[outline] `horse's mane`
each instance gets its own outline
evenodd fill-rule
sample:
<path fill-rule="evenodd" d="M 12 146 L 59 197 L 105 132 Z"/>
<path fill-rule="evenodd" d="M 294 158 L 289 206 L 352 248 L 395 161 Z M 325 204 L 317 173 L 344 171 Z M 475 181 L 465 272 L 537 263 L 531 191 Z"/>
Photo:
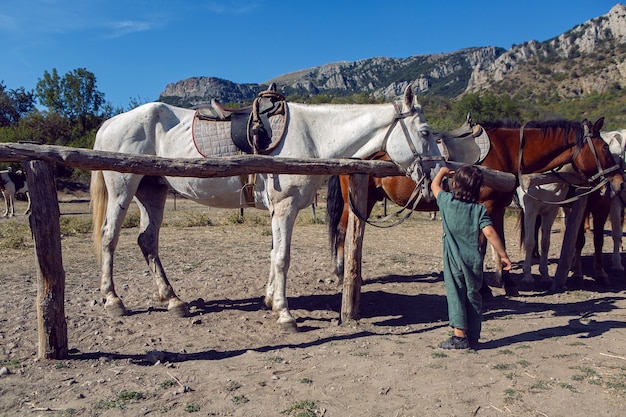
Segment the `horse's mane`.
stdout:
<path fill-rule="evenodd" d="M 501 128 L 520 128 L 521 124 L 515 119 L 506 118 L 504 119 L 500 119 L 493 121 L 481 121 L 477 123 L 484 128 L 490 129 Z"/>
<path fill-rule="evenodd" d="M 544 132 L 551 129 L 561 129 L 565 130 L 565 139 L 567 142 L 567 137 L 568 137 L 572 129 L 575 133 L 575 142 L 577 147 L 581 148 L 584 144 L 583 138 L 584 138 L 582 125 L 580 122 L 562 119 L 556 120 L 530 121 L 526 123 L 525 128 L 541 128 Z"/>
<path fill-rule="evenodd" d="M 567 138 L 572 130 L 576 133 L 575 142 L 577 147 L 583 146 L 583 128 L 580 122 L 562 119 L 556 119 L 554 120 L 529 121 L 523 126 L 526 128 L 536 128 L 541 129 L 545 132 L 554 129 L 561 129 L 565 130 L 565 139 L 567 142 Z M 507 119 L 509 118 L 492 121 L 481 121 L 478 124 L 487 129 L 510 128 L 521 128 L 521 123 L 514 119 Z"/>

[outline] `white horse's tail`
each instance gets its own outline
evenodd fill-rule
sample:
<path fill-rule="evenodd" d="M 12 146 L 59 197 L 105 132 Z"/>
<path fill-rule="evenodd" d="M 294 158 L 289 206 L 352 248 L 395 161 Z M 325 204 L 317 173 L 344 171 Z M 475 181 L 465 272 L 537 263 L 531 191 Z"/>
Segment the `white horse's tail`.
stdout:
<path fill-rule="evenodd" d="M 90 188 L 91 199 L 92 223 L 93 230 L 92 235 L 97 258 L 100 264 L 102 260 L 102 227 L 105 219 L 108 195 L 102 171 L 93 171 L 92 174 Z"/>

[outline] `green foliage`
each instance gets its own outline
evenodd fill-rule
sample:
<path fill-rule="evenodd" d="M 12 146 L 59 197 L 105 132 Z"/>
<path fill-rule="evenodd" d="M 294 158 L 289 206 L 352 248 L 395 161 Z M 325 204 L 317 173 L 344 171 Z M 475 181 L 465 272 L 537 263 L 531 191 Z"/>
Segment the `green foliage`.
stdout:
<path fill-rule="evenodd" d="M 289 416 L 300 417 L 315 417 L 318 410 L 317 404 L 313 401 L 309 400 L 303 400 L 295 403 L 288 408 L 282 411 L 281 413 Z"/>
<path fill-rule="evenodd" d="M 520 121 L 522 116 L 519 104 L 507 95 L 497 95 L 489 93 L 484 94 L 470 93 L 465 95 L 457 102 L 453 105 L 453 113 L 456 119 L 463 120 L 469 112 L 474 121 L 488 120 L 490 121 L 507 118 Z"/>
<path fill-rule="evenodd" d="M 94 127 L 90 122 L 94 122 L 92 116 L 100 115 L 101 109 L 105 103 L 104 94 L 97 90 L 95 75 L 84 68 L 75 69 L 67 73 L 61 78 L 54 67 L 51 74 L 44 70 L 44 77 L 39 80 L 36 86 L 36 94 L 39 101 L 51 111 L 59 114 L 73 122 L 79 123 L 84 132 Z"/>
<path fill-rule="evenodd" d="M 34 109 L 34 93 L 27 91 L 23 87 L 13 90 L 7 90 L 7 89 L 3 82 L 0 82 L 0 127 L 9 126 L 18 122 L 22 117 L 30 112 Z"/>
<path fill-rule="evenodd" d="M 122 409 L 122 410 L 126 408 L 126 404 L 130 403 L 134 403 L 146 398 L 146 395 L 140 392 L 132 391 L 121 391 L 114 399 L 110 400 L 100 400 L 94 404 L 94 408 L 98 410 L 106 410 L 114 408 Z"/>
<path fill-rule="evenodd" d="M 73 217 L 63 216 L 59 218 L 60 224 L 60 230 L 62 235 L 71 236 L 79 234 L 86 234 L 91 233 L 92 225 L 91 219 L 87 219 L 79 217 Z"/>
<path fill-rule="evenodd" d="M 194 403 L 190 403 L 185 406 L 185 412 L 189 413 L 198 412 L 200 411 L 200 407 L 198 404 Z"/>
<path fill-rule="evenodd" d="M 140 223 L 140 213 L 136 212 L 130 212 L 125 216 L 124 220 L 122 224 L 122 228 L 130 228 L 139 227 Z"/>
<path fill-rule="evenodd" d="M 26 242 L 31 241 L 31 233 L 29 225 L 15 222 L 4 222 L 0 224 L 0 249 L 28 249 Z"/>

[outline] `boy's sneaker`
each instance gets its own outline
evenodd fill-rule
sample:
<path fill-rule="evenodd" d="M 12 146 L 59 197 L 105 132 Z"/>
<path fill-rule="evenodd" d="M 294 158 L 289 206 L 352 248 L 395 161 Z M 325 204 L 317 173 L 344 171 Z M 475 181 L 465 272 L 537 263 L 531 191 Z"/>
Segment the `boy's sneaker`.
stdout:
<path fill-rule="evenodd" d="M 441 348 L 446 349 L 468 349 L 470 346 L 468 339 L 465 337 L 461 337 L 453 336 L 437 345 Z"/>

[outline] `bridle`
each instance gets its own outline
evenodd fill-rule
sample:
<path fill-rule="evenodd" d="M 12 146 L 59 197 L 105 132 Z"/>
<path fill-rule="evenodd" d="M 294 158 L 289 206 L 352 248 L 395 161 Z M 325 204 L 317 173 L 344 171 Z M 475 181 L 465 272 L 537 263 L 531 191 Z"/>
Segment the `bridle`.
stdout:
<path fill-rule="evenodd" d="M 393 103 L 396 113 L 392 122 L 387 131 L 382 143 L 381 151 L 386 152 L 386 148 L 388 140 L 396 125 L 400 125 L 403 131 L 405 138 L 414 157 L 414 162 L 410 165 L 412 166 L 421 161 L 433 161 L 444 160 L 443 156 L 430 156 L 426 157 L 421 155 L 417 150 L 414 144 L 407 126 L 404 119 L 411 116 L 415 113 L 415 109 L 411 108 L 408 112 L 401 112 L 397 103 Z"/>
<path fill-rule="evenodd" d="M 580 199 L 602 188 L 611 181 L 605 176 L 620 169 L 619 163 L 607 169 L 602 168 L 598 155 L 592 140 L 592 131 L 586 123 L 582 123 L 583 127 L 583 144 L 574 151 L 571 160 L 572 165 L 576 171 L 578 171 L 575 162 L 585 145 L 588 145 L 594 157 L 597 169 L 597 173 L 587 179 L 589 186 L 583 186 L 566 181 L 556 170 L 551 170 L 552 174 L 570 186 L 573 186 L 584 191 L 569 198 L 558 202 L 544 201 L 530 194 L 523 188 L 522 173 L 522 162 L 524 139 L 524 126 L 520 127 L 520 144 L 518 158 L 518 179 L 519 187 L 525 195 L 544 204 L 551 205 L 562 205 L 571 203 Z"/>
<path fill-rule="evenodd" d="M 386 152 L 386 146 L 389 138 L 396 126 L 399 124 L 407 141 L 414 158 L 406 173 L 407 176 L 414 179 L 416 185 L 412 193 L 405 206 L 401 208 L 396 212 L 386 216 L 376 221 L 370 221 L 355 209 L 351 193 L 348 191 L 348 201 L 351 211 L 361 220 L 373 226 L 381 228 L 386 228 L 395 226 L 401 223 L 409 217 L 415 210 L 422 198 L 424 193 L 420 191 L 424 184 L 427 177 L 424 172 L 422 163 L 428 161 L 443 161 L 446 159 L 442 156 L 423 156 L 417 150 L 411 137 L 410 132 L 404 120 L 416 113 L 414 108 L 402 113 L 398 105 L 395 101 L 393 104 L 396 111 L 394 118 L 386 133 L 381 147 L 381 151 Z M 381 223 L 398 216 L 404 211 L 408 209 L 411 202 L 413 202 L 408 212 L 392 224 L 382 225 Z"/>

